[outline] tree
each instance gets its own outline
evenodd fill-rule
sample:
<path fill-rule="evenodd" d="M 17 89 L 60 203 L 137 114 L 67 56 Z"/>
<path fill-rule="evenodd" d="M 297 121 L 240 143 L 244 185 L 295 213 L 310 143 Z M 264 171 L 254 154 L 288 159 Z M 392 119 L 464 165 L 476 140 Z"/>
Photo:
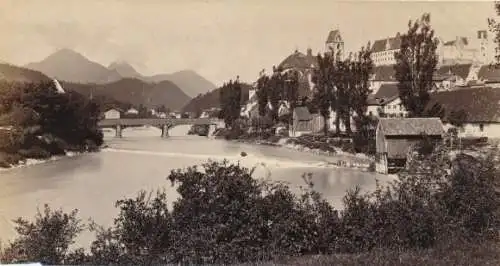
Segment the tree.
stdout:
<path fill-rule="evenodd" d="M 260 76 L 257 82 L 256 90 L 258 107 L 259 114 L 260 116 L 264 116 L 267 114 L 267 110 L 269 89 L 269 78 L 265 73 L 263 69 L 260 73 Z"/>
<path fill-rule="evenodd" d="M 330 117 L 330 110 L 332 103 L 332 99 L 334 99 L 335 79 L 334 77 L 336 70 L 335 68 L 334 57 L 327 53 L 326 52 L 323 56 L 319 55 L 317 57 L 318 64 L 318 68 L 313 71 L 312 81 L 315 85 L 314 101 L 317 105 L 319 112 L 323 118 L 324 126 L 323 128 L 325 136 L 328 132 L 328 120 Z"/>
<path fill-rule="evenodd" d="M 270 115 L 274 123 L 277 121 L 279 112 L 280 102 L 282 101 L 283 97 L 285 82 L 284 78 L 279 69 L 273 67 L 273 73 L 270 79 L 268 89 L 268 101 L 270 105 L 271 109 Z"/>
<path fill-rule="evenodd" d="M 290 109 L 293 113 L 293 111 L 297 105 L 299 100 L 299 72 L 295 70 L 291 70 L 291 71 L 286 72 L 284 77 L 285 81 L 284 98 L 284 100 L 288 101 Z"/>
<path fill-rule="evenodd" d="M 241 100 L 242 94 L 241 90 L 241 85 L 239 82 L 238 78 L 234 82 L 230 79 L 229 83 L 225 83 L 220 89 L 220 108 L 221 106 L 220 118 L 224 119 L 225 124 L 231 129 L 236 119 L 240 118 L 241 106 Z"/>
<path fill-rule="evenodd" d="M 494 33 L 495 34 L 494 41 L 496 45 L 495 52 L 495 61 L 497 68 L 500 63 L 500 23 L 499 23 L 494 19 L 489 17 L 488 22 L 490 31 Z M 495 1 L 494 7 L 498 16 L 500 16 L 500 3 L 499 1 Z"/>
<path fill-rule="evenodd" d="M 434 36 L 434 31 L 430 25 L 430 14 L 424 13 L 421 18 L 413 23 L 410 21 L 408 25 L 409 28 L 407 33 L 401 36 L 401 47 L 399 52 L 395 53 L 396 65 L 394 66 L 398 83 L 399 95 L 405 108 L 408 110 L 411 117 L 423 116 L 426 107 L 430 99 L 429 91 L 433 88 L 433 75 L 437 66 L 438 58 L 436 52 L 438 41 Z"/>
<path fill-rule="evenodd" d="M 451 111 L 448 117 L 449 123 L 456 127 L 462 127 L 466 121 L 468 116 L 467 112 L 462 109 L 458 110 L 455 110 Z"/>

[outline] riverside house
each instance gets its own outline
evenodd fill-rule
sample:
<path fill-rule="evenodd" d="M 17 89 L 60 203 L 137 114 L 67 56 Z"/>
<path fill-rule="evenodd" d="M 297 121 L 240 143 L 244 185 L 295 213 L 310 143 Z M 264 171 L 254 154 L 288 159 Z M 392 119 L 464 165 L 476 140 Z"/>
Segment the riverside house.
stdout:
<path fill-rule="evenodd" d="M 496 139 L 500 139 L 500 88 L 484 87 L 468 88 L 452 91 L 439 92 L 431 95 L 431 101 L 428 106 L 428 108 L 437 102 L 443 107 L 446 112 L 444 122 L 447 123 L 450 119 L 451 112 L 464 111 L 466 114 L 462 126 L 458 128 L 458 136 L 465 138 L 479 138 L 484 137 Z M 445 127 L 451 127 L 449 124 Z"/>
<path fill-rule="evenodd" d="M 408 153 L 412 147 L 426 138 L 437 141 L 442 141 L 444 134 L 443 124 L 439 118 L 380 118 L 379 122 L 376 129 L 376 171 L 380 173 L 387 174 L 391 170 L 401 168 L 405 166 Z"/>
<path fill-rule="evenodd" d="M 289 135 L 293 137 L 297 137 L 305 134 L 309 134 L 313 133 L 320 132 L 323 126 L 323 117 L 318 114 L 311 114 L 306 106 L 302 106 L 300 107 L 296 107 L 293 112 L 292 117 L 293 117 L 293 121 L 289 131 Z"/>
<path fill-rule="evenodd" d="M 121 116 L 121 110 L 120 110 L 116 108 L 111 108 L 106 111 L 105 110 L 104 115 L 103 113 L 104 119 L 119 119 Z"/>

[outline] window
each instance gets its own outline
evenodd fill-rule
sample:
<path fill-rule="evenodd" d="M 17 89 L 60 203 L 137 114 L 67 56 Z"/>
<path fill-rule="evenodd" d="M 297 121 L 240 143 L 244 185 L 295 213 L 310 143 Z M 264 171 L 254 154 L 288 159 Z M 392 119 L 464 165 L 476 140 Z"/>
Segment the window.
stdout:
<path fill-rule="evenodd" d="M 479 128 L 480 132 L 483 132 L 484 130 L 484 124 L 479 124 Z"/>

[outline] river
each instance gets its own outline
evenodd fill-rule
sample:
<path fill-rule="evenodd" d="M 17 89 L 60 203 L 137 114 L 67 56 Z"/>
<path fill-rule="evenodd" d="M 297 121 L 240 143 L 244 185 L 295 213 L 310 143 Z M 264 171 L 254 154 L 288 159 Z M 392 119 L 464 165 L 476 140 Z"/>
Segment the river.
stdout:
<path fill-rule="evenodd" d="M 270 175 L 273 180 L 288 181 L 294 188 L 304 184 L 301 173 L 312 173 L 315 189 L 322 193 L 336 208 L 342 208 L 342 199 L 346 190 L 358 185 L 365 190 L 373 190 L 377 178 L 382 182 L 388 181 L 390 177 L 352 170 L 335 168 L 327 165 L 328 157 L 290 150 L 285 148 L 245 144 L 194 136 L 186 136 L 187 126 L 179 126 L 171 130 L 169 139 L 160 139 L 160 130 L 155 128 L 127 129 L 123 131 L 124 139 L 114 139 L 114 132 L 105 132 L 105 141 L 109 147 L 98 153 L 80 155 L 30 166 L 0 171 L 0 238 L 4 243 L 15 235 L 12 219 L 22 216 L 30 218 L 35 215 L 37 207 L 42 208 L 46 202 L 53 208 L 62 208 L 67 211 L 77 208 L 84 223 L 91 217 L 98 223 L 106 226 L 110 225 L 117 212 L 114 204 L 116 200 L 135 196 L 140 189 L 154 190 L 164 186 L 167 190 L 170 201 L 174 201 L 178 195 L 166 178 L 172 169 L 182 168 L 202 163 L 209 159 L 218 160 L 227 159 L 232 162 L 238 162 L 245 167 L 256 167 L 255 177 L 265 177 Z M 77 246 L 86 246 L 93 237 L 90 233 L 84 233 L 78 240 Z M 240 155 L 243 150 L 247 153 L 246 158 Z"/>

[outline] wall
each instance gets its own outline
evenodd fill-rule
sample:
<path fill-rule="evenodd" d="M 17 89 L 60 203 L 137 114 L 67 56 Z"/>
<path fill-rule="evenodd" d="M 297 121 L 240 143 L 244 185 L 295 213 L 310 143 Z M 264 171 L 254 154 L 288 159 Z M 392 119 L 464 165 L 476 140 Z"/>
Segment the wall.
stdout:
<path fill-rule="evenodd" d="M 119 119 L 120 117 L 120 113 L 118 111 L 114 110 L 110 110 L 106 112 L 105 111 L 104 117 L 105 115 L 105 119 Z"/>
<path fill-rule="evenodd" d="M 401 49 L 396 49 L 394 50 L 390 50 L 373 53 L 372 56 L 371 56 L 375 66 L 384 65 L 389 65 L 396 64 L 395 55 L 396 52 L 400 50 Z"/>
<path fill-rule="evenodd" d="M 401 100 L 400 98 L 396 98 L 396 99 L 383 106 L 383 111 L 386 115 L 388 117 L 404 117 L 408 115 L 408 113 L 402 104 Z"/>
<path fill-rule="evenodd" d="M 481 131 L 481 124 L 477 123 L 469 123 L 464 125 L 462 129 L 459 129 L 459 136 L 462 137 L 486 137 L 491 138 L 500 139 L 500 123 L 484 123 Z"/>

